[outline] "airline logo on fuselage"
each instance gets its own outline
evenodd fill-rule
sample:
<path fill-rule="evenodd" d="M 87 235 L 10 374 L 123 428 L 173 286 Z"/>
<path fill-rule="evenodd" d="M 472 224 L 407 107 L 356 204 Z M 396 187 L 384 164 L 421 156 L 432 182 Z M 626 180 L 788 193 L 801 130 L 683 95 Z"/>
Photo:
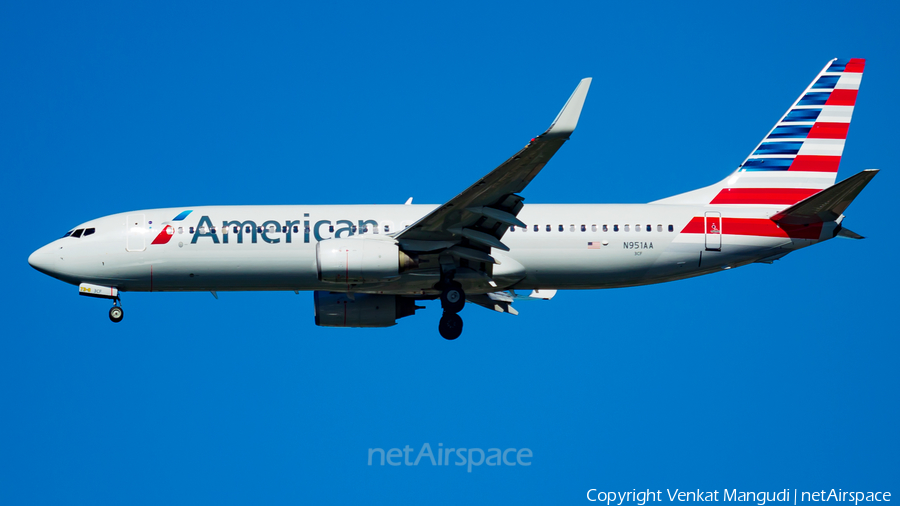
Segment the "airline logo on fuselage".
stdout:
<path fill-rule="evenodd" d="M 326 239 L 346 237 L 370 231 L 377 233 L 378 221 L 372 220 L 320 220 L 311 225 L 311 220 L 268 220 L 258 223 L 252 220 L 223 220 L 218 230 L 209 216 L 203 215 L 194 230 L 191 244 L 195 244 L 202 239 L 209 239 L 214 244 L 242 243 L 247 242 L 255 244 L 261 239 L 264 243 L 275 244 L 282 242 L 291 243 L 299 239 L 294 235 L 302 233 L 304 243 L 309 243 L 313 239 L 318 242 Z"/>

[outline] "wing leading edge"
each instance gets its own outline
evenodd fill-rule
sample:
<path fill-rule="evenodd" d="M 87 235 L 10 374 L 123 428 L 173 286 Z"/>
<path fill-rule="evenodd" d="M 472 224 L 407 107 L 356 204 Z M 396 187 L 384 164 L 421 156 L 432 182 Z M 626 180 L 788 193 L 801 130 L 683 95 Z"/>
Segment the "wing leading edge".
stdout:
<path fill-rule="evenodd" d="M 482 261 L 497 262 L 487 254 L 492 247 L 502 250 L 509 250 L 500 240 L 510 225 L 525 226 L 516 216 L 523 206 L 522 197 L 517 194 L 525 188 L 569 137 L 576 127 L 592 78 L 586 78 L 581 81 L 549 128 L 517 153 L 458 195 L 394 236 L 407 251 L 429 251 L 445 248 L 448 242 L 459 244 L 447 250 L 450 254 L 468 259 L 475 257 Z"/>

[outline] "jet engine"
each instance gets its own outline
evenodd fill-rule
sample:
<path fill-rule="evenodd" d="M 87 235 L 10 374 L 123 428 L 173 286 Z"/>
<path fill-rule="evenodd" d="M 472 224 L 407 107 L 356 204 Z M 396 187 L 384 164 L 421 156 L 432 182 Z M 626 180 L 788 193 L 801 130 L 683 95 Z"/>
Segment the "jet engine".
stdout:
<path fill-rule="evenodd" d="M 349 283 L 382 282 L 398 278 L 400 273 L 409 268 L 414 267 L 417 263 L 413 258 L 400 250 L 397 244 L 389 240 L 347 238 L 343 239 L 327 239 L 316 244 L 316 256 L 318 276 L 319 281 L 344 284 Z"/>
<path fill-rule="evenodd" d="M 415 311 L 423 308 L 415 305 L 415 300 L 409 298 L 393 295 L 361 294 L 351 294 L 339 293 L 316 291 L 314 295 L 315 307 L 315 322 L 317 326 L 332 327 L 388 327 L 396 324 L 396 320 L 408 316 L 414 315 Z"/>

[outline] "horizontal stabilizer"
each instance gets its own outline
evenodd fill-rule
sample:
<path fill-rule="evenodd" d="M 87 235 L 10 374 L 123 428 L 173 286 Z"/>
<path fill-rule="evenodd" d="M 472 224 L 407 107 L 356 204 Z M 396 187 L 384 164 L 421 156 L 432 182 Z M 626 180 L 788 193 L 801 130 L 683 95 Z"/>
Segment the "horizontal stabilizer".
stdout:
<path fill-rule="evenodd" d="M 780 224 L 793 225 L 801 225 L 836 221 L 850 204 L 874 176 L 878 173 L 878 169 L 867 169 L 849 178 L 819 192 L 782 211 L 771 217 L 772 220 Z"/>
<path fill-rule="evenodd" d="M 836 236 L 852 239 L 864 239 L 864 237 L 848 229 L 841 227 Z"/>

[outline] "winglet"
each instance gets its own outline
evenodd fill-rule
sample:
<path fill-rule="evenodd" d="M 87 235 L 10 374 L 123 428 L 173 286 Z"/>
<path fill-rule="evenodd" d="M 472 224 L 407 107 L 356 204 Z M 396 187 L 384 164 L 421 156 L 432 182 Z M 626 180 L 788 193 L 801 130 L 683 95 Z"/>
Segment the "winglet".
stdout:
<path fill-rule="evenodd" d="M 576 128 L 592 78 L 584 78 L 580 82 L 556 118 L 546 132 L 542 133 L 540 137 L 545 138 L 559 138 L 568 139 L 571 134 Z"/>

